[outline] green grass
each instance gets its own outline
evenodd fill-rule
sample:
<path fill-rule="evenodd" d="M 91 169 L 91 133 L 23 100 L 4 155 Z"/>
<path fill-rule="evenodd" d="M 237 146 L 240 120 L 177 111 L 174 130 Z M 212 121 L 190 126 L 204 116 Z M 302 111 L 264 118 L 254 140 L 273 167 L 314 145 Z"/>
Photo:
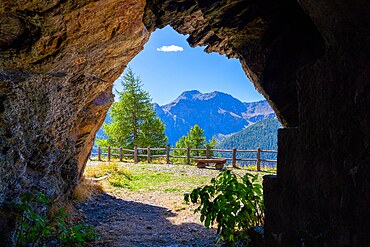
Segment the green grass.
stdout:
<path fill-rule="evenodd" d="M 132 168 L 134 175 L 131 181 L 125 181 L 130 185 L 129 189 L 133 191 L 147 191 L 151 192 L 155 191 L 172 192 L 183 192 L 187 191 L 187 187 L 194 185 L 203 184 L 210 179 L 208 176 L 190 176 L 184 173 L 178 173 L 162 171 L 148 170 L 147 168 L 143 167 L 139 169 L 135 167 Z"/>
<path fill-rule="evenodd" d="M 181 195 L 186 192 L 188 192 L 195 188 L 209 183 L 212 177 L 216 177 L 220 171 L 212 169 L 200 170 L 194 166 L 184 165 L 149 164 L 143 164 L 121 163 L 113 162 L 109 163 L 105 162 L 90 162 L 87 167 L 84 175 L 88 177 L 100 178 L 105 177 L 104 181 L 108 187 L 117 190 L 136 192 L 156 192 L 171 193 Z M 234 172 L 240 175 L 244 175 L 247 172 L 255 173 L 244 169 L 233 169 Z M 262 176 L 268 173 L 260 172 L 260 180 L 262 183 Z"/>

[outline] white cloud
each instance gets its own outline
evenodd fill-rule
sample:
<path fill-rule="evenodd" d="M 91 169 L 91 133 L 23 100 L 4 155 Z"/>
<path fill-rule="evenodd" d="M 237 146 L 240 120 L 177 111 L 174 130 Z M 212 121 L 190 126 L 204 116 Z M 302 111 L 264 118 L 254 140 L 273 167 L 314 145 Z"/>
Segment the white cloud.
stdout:
<path fill-rule="evenodd" d="M 162 52 L 182 52 L 184 50 L 183 47 L 178 46 L 174 45 L 169 45 L 171 46 L 163 46 L 159 48 L 157 48 L 157 51 Z"/>

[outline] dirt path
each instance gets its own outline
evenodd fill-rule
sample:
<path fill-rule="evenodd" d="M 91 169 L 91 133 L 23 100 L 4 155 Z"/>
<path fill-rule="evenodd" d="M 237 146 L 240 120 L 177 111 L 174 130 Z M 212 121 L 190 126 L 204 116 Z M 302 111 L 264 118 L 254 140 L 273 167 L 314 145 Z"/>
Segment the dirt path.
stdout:
<path fill-rule="evenodd" d="M 106 177 L 101 181 L 106 193 L 94 196 L 91 201 L 80 203 L 79 210 L 85 214 L 85 222 L 94 226 L 101 237 L 90 246 L 121 246 L 126 247 L 159 246 L 164 247 L 187 246 L 216 246 L 217 235 L 215 229 L 205 229 L 199 219 L 200 215 L 192 213 L 197 205 L 184 204 L 183 193 L 191 191 L 195 187 L 204 185 L 209 182 L 211 178 L 215 177 L 221 172 L 211 167 L 204 169 L 199 169 L 194 166 L 167 164 L 143 164 L 121 163 L 112 166 L 106 163 L 90 162 L 87 170 L 90 177 Z M 116 187 L 109 185 L 108 175 L 114 177 L 117 176 L 125 179 L 122 187 Z M 232 169 L 236 173 L 243 176 L 247 171 L 242 169 Z M 131 174 L 132 178 L 127 181 L 127 174 Z M 99 165 L 100 174 L 95 171 Z M 124 175 L 117 173 L 119 168 Z M 107 177 L 103 171 L 107 172 Z"/>
<path fill-rule="evenodd" d="M 86 215 L 86 223 L 95 226 L 97 231 L 101 237 L 90 246 L 121 246 L 125 247 L 133 246 L 137 247 L 148 246 L 165 246 L 169 247 L 182 246 L 216 246 L 215 242 L 217 237 L 214 229 L 205 229 L 201 224 L 199 220 L 199 215 L 194 215 L 193 212 L 194 207 L 182 204 L 182 197 L 167 193 L 163 194 L 155 193 L 128 194 L 116 196 L 104 193 L 105 194 L 96 195 L 94 199 L 88 202 L 82 203 L 79 206 L 80 211 Z"/>

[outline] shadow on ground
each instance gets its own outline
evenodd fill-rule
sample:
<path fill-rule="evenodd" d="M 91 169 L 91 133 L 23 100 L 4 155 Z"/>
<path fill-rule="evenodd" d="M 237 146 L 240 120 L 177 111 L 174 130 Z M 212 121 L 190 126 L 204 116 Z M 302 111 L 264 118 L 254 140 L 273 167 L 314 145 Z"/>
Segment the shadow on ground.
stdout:
<path fill-rule="evenodd" d="M 177 215 L 166 208 L 162 207 L 130 201 L 126 201 L 107 194 L 97 195 L 92 201 L 82 203 L 77 207 L 86 214 L 86 223 L 95 226 L 101 238 L 89 246 L 121 246 L 125 247 L 133 246 L 137 247 L 150 246 L 165 246 L 169 247 L 182 246 L 215 246 L 216 234 L 214 229 L 205 229 L 202 225 L 194 223 L 183 223 L 180 225 L 174 225 L 168 219 Z"/>

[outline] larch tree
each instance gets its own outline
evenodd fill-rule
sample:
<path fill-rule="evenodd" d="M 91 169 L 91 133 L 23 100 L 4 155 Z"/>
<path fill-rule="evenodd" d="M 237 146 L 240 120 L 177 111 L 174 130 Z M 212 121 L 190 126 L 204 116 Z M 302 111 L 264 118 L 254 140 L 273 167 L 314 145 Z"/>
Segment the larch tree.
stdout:
<path fill-rule="evenodd" d="M 207 143 L 206 138 L 204 135 L 204 130 L 201 128 L 196 123 L 190 130 L 187 135 L 181 137 L 176 143 L 176 148 L 190 148 L 201 149 L 209 147 L 211 149 L 215 148 L 216 142 L 214 138 L 211 139 L 209 143 Z M 192 155 L 198 156 L 201 155 L 205 155 L 205 151 L 199 152 L 201 151 L 192 151 Z M 177 150 L 176 153 L 178 155 L 183 155 L 187 152 L 182 150 Z"/>
<path fill-rule="evenodd" d="M 165 134 L 165 124 L 156 116 L 151 103 L 151 99 L 149 93 L 142 89 L 142 82 L 139 76 L 135 75 L 131 68 L 128 68 L 121 81 L 123 91 L 115 91 L 119 96 L 119 101 L 114 103 L 113 104 L 109 112 L 112 122 L 108 124 L 103 124 L 103 129 L 108 139 L 102 139 L 97 141 L 98 145 L 103 146 L 107 146 L 129 148 L 133 148 L 134 146 L 145 147 L 165 147 L 168 140 Z"/>

